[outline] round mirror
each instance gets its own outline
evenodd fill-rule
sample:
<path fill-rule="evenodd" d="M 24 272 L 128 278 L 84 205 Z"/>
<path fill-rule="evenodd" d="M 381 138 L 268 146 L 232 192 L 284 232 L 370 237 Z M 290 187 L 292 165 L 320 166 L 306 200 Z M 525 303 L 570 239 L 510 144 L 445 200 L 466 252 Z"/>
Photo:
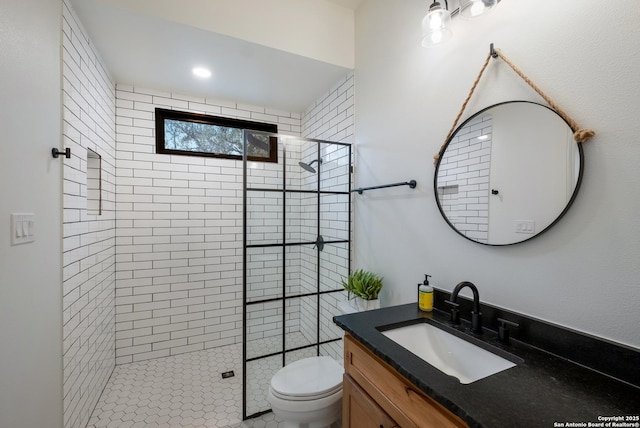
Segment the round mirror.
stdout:
<path fill-rule="evenodd" d="M 474 242 L 489 245 L 510 245 L 528 240 L 547 230 L 561 218 L 571 204 L 579 189 L 583 170 L 583 154 L 581 145 L 574 141 L 572 128 L 553 110 L 540 104 L 523 101 L 512 101 L 493 105 L 473 115 L 458 127 L 441 151 L 436 168 L 434 185 L 437 204 L 445 220 L 457 233 Z"/>

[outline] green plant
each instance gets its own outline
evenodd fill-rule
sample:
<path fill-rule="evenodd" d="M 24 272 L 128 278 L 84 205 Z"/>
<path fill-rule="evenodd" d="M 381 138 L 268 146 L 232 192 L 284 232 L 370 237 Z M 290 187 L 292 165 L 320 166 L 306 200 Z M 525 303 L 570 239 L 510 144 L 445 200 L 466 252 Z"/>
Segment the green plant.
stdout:
<path fill-rule="evenodd" d="M 365 300 L 374 300 L 378 298 L 378 295 L 383 285 L 382 278 L 371 272 L 360 269 L 352 272 L 348 277 L 346 281 L 343 278 L 342 283 L 345 290 Z"/>

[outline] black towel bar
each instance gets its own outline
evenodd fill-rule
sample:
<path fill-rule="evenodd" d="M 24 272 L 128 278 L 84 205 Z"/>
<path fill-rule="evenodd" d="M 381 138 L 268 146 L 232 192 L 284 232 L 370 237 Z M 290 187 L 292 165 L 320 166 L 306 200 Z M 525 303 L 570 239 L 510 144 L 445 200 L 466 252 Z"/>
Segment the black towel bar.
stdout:
<path fill-rule="evenodd" d="M 395 183 L 391 184 L 376 186 L 367 187 L 359 188 L 353 190 L 350 192 L 356 192 L 359 194 L 361 194 L 365 191 L 369 190 L 387 188 L 391 187 L 404 186 L 406 185 L 413 189 L 417 186 L 417 182 L 414 180 L 409 180 L 411 181 Z"/>

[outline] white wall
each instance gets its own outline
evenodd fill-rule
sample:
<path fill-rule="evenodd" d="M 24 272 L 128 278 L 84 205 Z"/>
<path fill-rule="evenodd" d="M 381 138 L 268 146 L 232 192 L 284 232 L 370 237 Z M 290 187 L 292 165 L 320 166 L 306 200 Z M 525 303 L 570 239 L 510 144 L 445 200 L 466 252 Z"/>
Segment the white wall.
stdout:
<path fill-rule="evenodd" d="M 21 428 L 62 427 L 62 320 L 61 199 L 61 171 L 64 160 L 51 158 L 51 147 L 61 147 L 60 128 L 61 77 L 60 64 L 61 2 L 56 0 L 7 0 L 0 3 L 0 124 L 1 134 L 0 187 L 0 426 Z M 11 247 L 9 236 L 10 213 L 35 213 L 35 242 Z"/>
<path fill-rule="evenodd" d="M 596 0 L 554 2 L 552 11 L 540 6 L 539 0 L 504 0 L 489 16 L 474 22 L 454 18 L 454 38 L 446 45 L 427 50 L 420 46 L 420 21 L 426 10 L 423 0 L 397 2 L 370 0 L 356 12 L 356 185 L 382 184 L 416 178 L 418 189 L 399 188 L 378 191 L 356 201 L 355 236 L 355 266 L 374 269 L 386 279 L 382 303 L 395 304 L 416 301 L 416 284 L 425 272 L 433 275 L 433 285 L 450 290 L 461 280 L 472 280 L 478 287 L 483 301 L 640 348 L 638 300 L 640 259 L 640 190 L 637 166 L 640 162 L 638 108 L 640 85 L 636 72 L 640 68 L 639 33 L 640 8 L 635 0 L 622 0 L 609 9 Z M 584 145 L 586 164 L 582 188 L 567 215 L 548 232 L 523 244 L 505 247 L 489 247 L 469 242 L 448 228 L 437 209 L 433 193 L 433 154 L 438 151 L 487 54 L 491 41 L 583 126 L 596 129 L 597 136 Z M 464 117 L 494 102 L 517 99 L 540 101 L 539 97 L 503 63 L 493 60 Z"/>
<path fill-rule="evenodd" d="M 64 374 L 64 428 L 84 428 L 115 366 L 115 135 L 115 87 L 100 57 L 68 1 L 63 2 L 63 146 L 71 148 L 72 158 L 64 161 L 63 176 L 63 349 Z M 88 149 L 100 156 L 100 194 L 102 210 L 100 215 L 90 214 L 87 188 L 89 183 L 87 161 Z"/>

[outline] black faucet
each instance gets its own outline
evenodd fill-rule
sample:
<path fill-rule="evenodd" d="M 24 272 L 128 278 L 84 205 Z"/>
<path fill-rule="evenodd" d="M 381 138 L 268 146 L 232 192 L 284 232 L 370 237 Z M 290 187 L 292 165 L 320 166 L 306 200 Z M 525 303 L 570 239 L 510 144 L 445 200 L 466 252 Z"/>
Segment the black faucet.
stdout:
<path fill-rule="evenodd" d="M 454 307 L 451 310 L 451 321 L 455 324 L 460 324 L 459 305 L 457 302 L 458 295 L 461 289 L 468 286 L 472 291 L 473 295 L 473 309 L 471 313 L 472 323 L 471 331 L 478 334 L 482 333 L 482 325 L 481 319 L 482 315 L 480 309 L 480 303 L 479 294 L 476 286 L 472 282 L 464 281 L 457 284 L 451 295 L 451 300 L 444 301 Z"/>

